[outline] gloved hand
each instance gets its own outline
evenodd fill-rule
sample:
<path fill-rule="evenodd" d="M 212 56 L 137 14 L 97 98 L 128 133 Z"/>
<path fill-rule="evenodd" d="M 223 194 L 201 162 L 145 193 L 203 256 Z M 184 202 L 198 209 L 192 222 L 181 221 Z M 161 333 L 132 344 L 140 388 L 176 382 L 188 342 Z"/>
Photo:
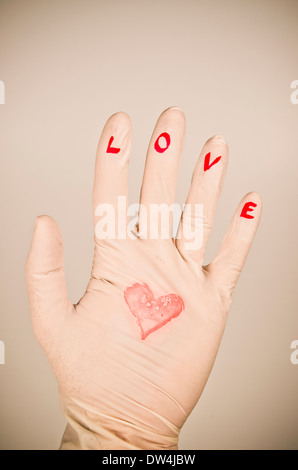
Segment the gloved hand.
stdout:
<path fill-rule="evenodd" d="M 213 365 L 224 329 L 234 287 L 243 266 L 259 222 L 262 201 L 257 193 L 249 193 L 239 204 L 225 238 L 215 259 L 207 266 L 202 266 L 205 247 L 211 227 L 228 159 L 228 146 L 220 135 L 206 141 L 195 168 L 186 204 L 203 204 L 203 215 L 185 213 L 182 217 L 178 239 L 164 238 L 158 228 L 158 239 L 148 238 L 150 204 L 173 204 L 180 157 L 182 152 L 185 130 L 185 119 L 182 111 L 175 107 L 163 111 L 156 125 L 149 146 L 140 198 L 141 208 L 135 236 L 123 237 L 123 221 L 119 215 L 118 196 L 127 196 L 127 172 L 131 146 L 131 124 L 128 116 L 121 112 L 110 117 L 103 130 L 97 150 L 93 199 L 96 232 L 94 256 L 91 278 L 84 297 L 74 306 L 68 298 L 65 284 L 62 239 L 57 223 L 48 216 L 37 217 L 32 244 L 26 265 L 26 274 L 34 332 L 45 351 L 57 378 L 62 403 L 68 424 L 61 443 L 61 449 L 177 449 L 180 429 L 200 397 Z M 103 226 L 102 204 L 112 204 L 116 215 L 115 229 L 122 229 L 122 238 L 110 236 L 102 240 L 100 230 Z M 194 250 L 187 237 L 192 228 L 203 231 L 203 245 Z M 153 227 L 159 221 L 151 216 Z"/>

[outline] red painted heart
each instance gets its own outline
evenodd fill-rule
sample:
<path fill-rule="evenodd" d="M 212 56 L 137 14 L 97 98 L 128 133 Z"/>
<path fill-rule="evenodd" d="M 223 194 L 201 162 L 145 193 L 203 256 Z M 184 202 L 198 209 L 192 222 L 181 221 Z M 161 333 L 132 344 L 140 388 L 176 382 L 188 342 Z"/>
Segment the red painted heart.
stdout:
<path fill-rule="evenodd" d="M 156 299 L 148 285 L 136 283 L 126 289 L 124 293 L 125 300 L 131 312 L 136 318 L 141 331 L 141 338 L 144 339 L 150 334 L 163 326 L 174 318 L 179 316 L 184 309 L 184 303 L 181 297 L 175 294 L 169 294 L 161 296 Z"/>

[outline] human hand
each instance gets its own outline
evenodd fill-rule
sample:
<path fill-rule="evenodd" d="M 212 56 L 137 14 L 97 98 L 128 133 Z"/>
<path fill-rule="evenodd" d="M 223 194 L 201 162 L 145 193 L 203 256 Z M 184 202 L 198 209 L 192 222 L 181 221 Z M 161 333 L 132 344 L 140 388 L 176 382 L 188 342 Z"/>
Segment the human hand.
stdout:
<path fill-rule="evenodd" d="M 138 226 L 139 236 L 104 239 L 95 236 L 94 258 L 91 278 L 85 294 L 77 305 L 72 305 L 68 297 L 65 284 L 62 239 L 57 223 L 48 216 L 37 217 L 31 247 L 26 264 L 26 275 L 34 332 L 45 351 L 57 378 L 63 407 L 68 423 L 61 445 L 61 449 L 177 449 L 179 431 L 201 395 L 213 365 L 224 329 L 234 287 L 241 271 L 257 228 L 261 213 L 261 200 L 257 193 L 249 193 L 240 202 L 218 254 L 208 266 L 203 266 L 203 257 L 228 161 L 228 147 L 220 135 L 207 140 L 194 171 L 187 204 L 203 204 L 203 218 L 186 215 L 181 217 L 180 237 L 174 240 L 170 237 L 154 239 L 140 235 L 148 235 L 148 218 L 140 217 Z M 174 204 L 175 189 L 185 132 L 185 117 L 179 108 L 169 108 L 160 115 L 149 144 L 140 199 L 141 206 L 148 217 L 150 204 Z M 128 116 L 121 112 L 110 117 L 103 130 L 97 151 L 93 197 L 94 223 L 98 229 L 100 204 L 112 204 L 118 216 L 118 196 L 127 196 L 127 172 L 131 146 L 131 124 Z M 203 229 L 203 243 L 199 249 L 190 249 L 185 235 L 188 228 Z M 121 222 L 116 217 L 116 231 Z"/>

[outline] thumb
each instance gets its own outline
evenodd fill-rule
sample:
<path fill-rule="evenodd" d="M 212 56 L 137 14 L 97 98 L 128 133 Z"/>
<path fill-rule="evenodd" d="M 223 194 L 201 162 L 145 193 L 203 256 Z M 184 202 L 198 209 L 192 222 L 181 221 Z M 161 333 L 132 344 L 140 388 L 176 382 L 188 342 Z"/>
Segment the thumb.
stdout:
<path fill-rule="evenodd" d="M 56 222 L 50 216 L 41 216 L 36 219 L 31 247 L 26 262 L 26 279 L 33 326 L 35 334 L 44 347 L 51 342 L 61 329 L 66 318 L 74 309 L 68 297 L 65 280 L 63 246 L 61 232 Z"/>

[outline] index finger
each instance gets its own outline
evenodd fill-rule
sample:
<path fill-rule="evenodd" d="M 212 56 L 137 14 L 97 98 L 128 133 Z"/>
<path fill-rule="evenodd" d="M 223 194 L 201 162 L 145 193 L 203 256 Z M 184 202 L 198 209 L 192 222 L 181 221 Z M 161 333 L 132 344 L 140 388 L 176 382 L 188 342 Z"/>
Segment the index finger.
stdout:
<path fill-rule="evenodd" d="M 115 218 L 117 222 L 118 204 L 118 197 L 121 196 L 127 198 L 128 188 L 128 166 L 131 148 L 131 121 L 128 115 L 123 112 L 118 112 L 110 117 L 107 121 L 101 135 L 98 145 L 96 158 L 93 196 L 94 226 L 97 218 L 97 208 L 102 204 L 110 204 L 114 210 Z"/>

